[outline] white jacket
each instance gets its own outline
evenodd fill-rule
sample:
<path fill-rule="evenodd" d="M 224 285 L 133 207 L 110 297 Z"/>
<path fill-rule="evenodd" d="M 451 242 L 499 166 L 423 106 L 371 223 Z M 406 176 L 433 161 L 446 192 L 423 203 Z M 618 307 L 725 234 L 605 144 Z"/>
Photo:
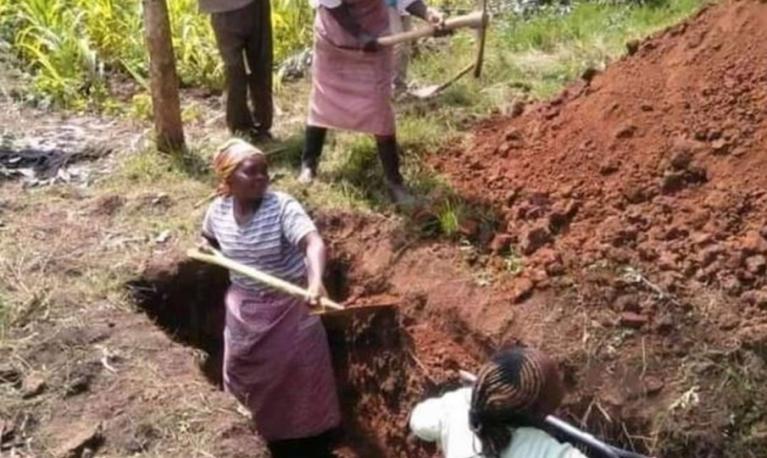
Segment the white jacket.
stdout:
<path fill-rule="evenodd" d="M 410 427 L 414 434 L 425 441 L 438 442 L 445 458 L 472 458 L 480 456 L 481 446 L 480 442 L 470 429 L 468 415 L 471 398 L 471 388 L 462 388 L 445 394 L 439 398 L 432 398 L 418 404 L 411 414 Z M 525 427 L 514 429 L 511 444 L 501 454 L 501 458 L 587 458 L 582 453 L 570 444 L 562 444 L 540 429 Z"/>

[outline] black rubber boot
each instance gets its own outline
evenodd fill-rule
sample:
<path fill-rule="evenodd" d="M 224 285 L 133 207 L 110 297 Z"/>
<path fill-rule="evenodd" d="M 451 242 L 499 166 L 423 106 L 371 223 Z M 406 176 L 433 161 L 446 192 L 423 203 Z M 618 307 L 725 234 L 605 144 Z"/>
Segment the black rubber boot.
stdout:
<path fill-rule="evenodd" d="M 327 131 L 325 128 L 307 125 L 305 132 L 305 142 L 302 154 L 302 161 L 301 170 L 298 178 L 299 182 L 306 184 L 311 183 L 316 176 L 319 159 L 321 155 Z"/>
<path fill-rule="evenodd" d="M 376 138 L 378 154 L 382 165 L 385 180 L 391 199 L 397 204 L 406 204 L 414 201 L 404 185 L 404 181 L 399 169 L 400 164 L 398 147 L 395 136 Z"/>

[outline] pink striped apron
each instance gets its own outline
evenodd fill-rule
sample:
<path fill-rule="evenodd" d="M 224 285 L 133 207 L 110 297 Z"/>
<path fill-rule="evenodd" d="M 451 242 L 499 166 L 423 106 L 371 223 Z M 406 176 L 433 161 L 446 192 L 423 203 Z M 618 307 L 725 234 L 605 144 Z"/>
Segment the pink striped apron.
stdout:
<path fill-rule="evenodd" d="M 304 301 L 275 293 L 255 293 L 232 284 L 226 295 L 226 324 L 224 332 L 224 384 L 226 391 L 232 394 L 253 413 L 257 430 L 268 441 L 303 438 L 317 435 L 339 426 L 341 418 L 330 354 L 326 334 L 319 317 L 309 314 L 309 309 Z"/>
<path fill-rule="evenodd" d="M 359 49 L 344 49 L 361 47 L 359 41 L 343 29 L 324 7 L 318 7 L 316 15 L 314 33 L 314 56 L 312 70 L 312 89 L 309 109 L 308 124 L 313 126 L 348 130 L 382 136 L 395 135 L 395 117 L 391 99 L 391 83 L 394 71 L 392 47 L 384 47 L 375 52 L 367 53 Z M 366 32 L 375 36 L 387 35 L 389 28 L 388 8 L 383 0 L 344 0 L 351 10 L 352 15 Z"/>

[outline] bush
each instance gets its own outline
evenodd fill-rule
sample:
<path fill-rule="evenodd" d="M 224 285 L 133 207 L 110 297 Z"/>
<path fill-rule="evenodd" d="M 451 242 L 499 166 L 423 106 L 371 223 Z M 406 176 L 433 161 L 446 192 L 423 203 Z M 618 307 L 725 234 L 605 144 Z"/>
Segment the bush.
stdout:
<path fill-rule="evenodd" d="M 0 0 L 0 37 L 11 44 L 15 53 L 33 76 L 33 90 L 43 101 L 67 108 L 100 107 L 108 95 L 107 76 L 119 72 L 141 85 L 146 85 L 148 61 L 144 44 L 141 0 Z M 182 85 L 220 89 L 223 81 L 223 72 L 208 16 L 197 11 L 197 0 L 168 0 L 168 4 L 179 75 Z M 272 19 L 274 26 L 275 57 L 278 62 L 297 50 L 307 46 L 311 39 L 311 26 L 313 14 L 307 0 L 274 0 L 272 6 Z"/>

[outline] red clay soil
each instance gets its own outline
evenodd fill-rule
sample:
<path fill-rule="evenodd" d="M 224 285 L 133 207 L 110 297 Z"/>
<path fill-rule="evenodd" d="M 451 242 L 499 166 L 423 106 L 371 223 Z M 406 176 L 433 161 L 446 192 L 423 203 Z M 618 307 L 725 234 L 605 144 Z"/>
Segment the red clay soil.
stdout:
<path fill-rule="evenodd" d="M 712 7 L 677 27 L 630 46 L 632 54 L 591 79 L 572 86 L 555 100 L 528 108 L 521 117 L 490 119 L 463 148 L 433 158 L 435 165 L 467 199 L 485 203 L 501 214 L 502 229 L 488 247 L 461 247 L 437 241 L 419 241 L 384 216 L 320 215 L 316 220 L 330 244 L 334 262 L 327 283 L 336 296 L 352 304 L 398 303 L 398 315 L 364 315 L 350 322 L 326 318 L 344 409 L 346 437 L 338 451 L 343 457 L 437 457 L 436 450 L 408 437 L 407 418 L 415 402 L 458 384 L 457 369 L 476 370 L 478 364 L 502 344 L 519 341 L 542 348 L 559 361 L 569 393 L 559 415 L 618 445 L 662 456 L 687 457 L 760 456 L 767 451 L 763 385 L 767 380 L 767 282 L 764 275 L 767 251 L 767 120 L 767 5 L 744 1 Z M 509 260 L 524 266 L 519 276 L 505 268 Z"/>
<path fill-rule="evenodd" d="M 765 275 L 767 240 L 767 4 L 743 0 L 709 8 L 689 20 L 641 43 L 628 44 L 630 54 L 589 81 L 579 81 L 552 101 L 529 107 L 521 117 L 493 119 L 480 126 L 468 145 L 435 158 L 436 168 L 466 195 L 491 202 L 504 221 L 492 247 L 501 251 L 510 244 L 525 257 L 525 264 L 556 275 L 563 266 L 579 269 L 605 259 L 621 264 L 637 266 L 656 275 L 667 290 L 700 284 L 723 289 L 739 307 L 767 306 L 767 282 Z M 546 273 L 538 272 L 530 280 L 546 284 Z"/>
<path fill-rule="evenodd" d="M 667 456 L 761 456 L 766 450 L 764 412 L 745 379 L 764 380 L 767 354 L 767 18 L 767 3 L 737 0 L 707 8 L 694 17 L 643 42 L 628 43 L 629 54 L 603 72 L 572 85 L 556 99 L 528 107 L 521 116 L 495 118 L 480 125 L 468 143 L 433 158 L 433 164 L 470 201 L 480 201 L 496 209 L 501 221 L 499 233 L 487 248 L 500 256 L 479 262 L 497 270 L 503 257 L 525 265 L 522 274 L 512 280 L 505 276 L 486 294 L 449 285 L 457 300 L 431 290 L 423 314 L 466 342 L 521 340 L 541 346 L 559 357 L 573 389 L 563 413 L 610 437 Z M 433 269 L 412 258 L 414 279 Z M 732 369 L 734 380 L 722 374 Z"/>

